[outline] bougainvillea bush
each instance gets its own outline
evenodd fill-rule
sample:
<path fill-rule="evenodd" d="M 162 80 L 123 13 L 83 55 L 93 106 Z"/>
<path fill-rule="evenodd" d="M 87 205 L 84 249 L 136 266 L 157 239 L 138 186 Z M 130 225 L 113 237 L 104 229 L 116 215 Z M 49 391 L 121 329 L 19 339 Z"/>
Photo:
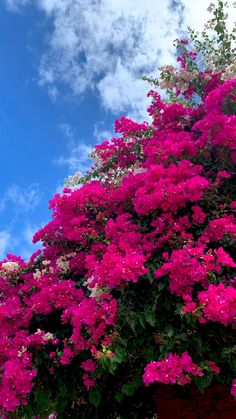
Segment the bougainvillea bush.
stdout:
<path fill-rule="evenodd" d="M 184 386 L 196 385 L 201 391 L 214 382 L 226 383 L 236 398 L 235 322 L 236 318 L 236 254 L 235 249 L 236 227 L 236 78 L 226 78 L 223 70 L 205 69 L 198 62 L 196 49 L 192 52 L 192 42 L 178 41 L 180 67 L 175 72 L 178 81 L 183 75 L 188 80 L 184 86 L 176 85 L 175 98 L 163 101 L 155 89 L 150 91 L 151 104 L 148 111 L 152 122 L 136 123 L 124 117 L 115 122 L 116 137 L 96 147 L 93 156 L 95 160 L 94 166 L 78 185 L 72 183 L 50 201 L 52 220 L 34 236 L 34 241 L 42 241 L 43 247 L 27 262 L 11 254 L 0 263 L 0 403 L 1 417 L 44 418 L 53 413 L 54 417 L 109 418 L 151 418 L 155 411 L 152 403 L 155 385 L 160 383 Z M 167 80 L 169 74 L 162 69 L 161 81 Z M 195 79 L 190 75 L 194 65 Z"/>

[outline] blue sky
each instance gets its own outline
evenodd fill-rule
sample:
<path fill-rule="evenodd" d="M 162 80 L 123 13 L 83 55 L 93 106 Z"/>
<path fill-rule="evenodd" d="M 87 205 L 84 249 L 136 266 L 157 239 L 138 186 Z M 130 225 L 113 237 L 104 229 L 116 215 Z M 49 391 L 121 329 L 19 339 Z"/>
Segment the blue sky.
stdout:
<path fill-rule="evenodd" d="M 27 259 L 34 249 L 31 242 L 33 232 L 49 220 L 48 200 L 61 188 L 66 177 L 78 171 L 85 171 L 89 166 L 87 155 L 95 143 L 113 137 L 113 119 L 126 114 L 138 120 L 144 120 L 147 103 L 145 96 L 149 87 L 139 78 L 143 74 L 156 75 L 158 66 L 173 62 L 172 41 L 185 29 L 187 24 L 199 28 L 208 16 L 205 10 L 209 2 L 200 0 L 201 7 L 190 0 L 177 1 L 172 0 L 51 0 L 1 0 L 0 5 L 0 92 L 0 137 L 1 145 L 0 162 L 1 166 L 0 187 L 0 258 L 4 257 L 6 253 L 16 253 Z"/>

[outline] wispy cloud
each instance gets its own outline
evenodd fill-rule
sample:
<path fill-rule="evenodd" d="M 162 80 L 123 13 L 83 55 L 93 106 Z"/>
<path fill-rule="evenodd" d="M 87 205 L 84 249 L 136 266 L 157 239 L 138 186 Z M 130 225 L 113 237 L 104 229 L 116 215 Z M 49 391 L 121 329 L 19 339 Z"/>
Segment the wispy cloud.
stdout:
<path fill-rule="evenodd" d="M 6 257 L 6 253 L 12 253 L 20 255 L 25 260 L 29 259 L 33 252 L 34 252 L 41 247 L 41 243 L 32 244 L 32 240 L 33 236 L 40 227 L 35 225 L 31 225 L 29 221 L 27 221 L 22 231 L 17 234 L 13 231 L 13 227 L 8 230 L 4 230 L 0 231 L 0 260 Z"/>
<path fill-rule="evenodd" d="M 21 256 L 23 258 L 26 260 L 29 259 L 33 252 L 34 252 L 41 247 L 41 243 L 39 243 L 33 244 L 32 241 L 34 234 L 39 230 L 40 226 L 33 225 L 28 222 L 27 222 L 20 236 L 20 240 L 18 246 L 18 252 Z M 44 223 L 41 223 L 41 228 L 43 224 Z"/>
<path fill-rule="evenodd" d="M 11 253 L 20 254 L 22 257 L 27 259 L 31 253 L 39 247 L 32 245 L 32 238 L 33 234 L 38 228 L 33 226 L 32 228 L 30 222 L 26 220 L 31 216 L 36 207 L 40 204 L 42 196 L 38 184 L 32 184 L 28 187 L 24 189 L 17 185 L 13 185 L 7 188 L 0 201 L 0 210 L 2 218 L 1 222 L 2 226 L 0 232 L 0 259 L 4 258 L 7 253 Z M 25 226 L 21 228 L 22 220 L 23 220 Z"/>
<path fill-rule="evenodd" d="M 21 211 L 26 212 L 30 211 L 36 208 L 39 204 L 41 200 L 42 195 L 39 189 L 39 184 L 32 184 L 25 189 L 24 189 L 17 185 L 13 185 L 7 188 L 3 196 L 0 200 L 0 210 L 3 211 L 6 209 L 9 204 L 12 204 L 17 212 Z"/>
<path fill-rule="evenodd" d="M 70 174 L 74 174 L 79 171 L 79 172 L 84 173 L 91 167 L 91 160 L 88 155 L 93 151 L 93 147 L 87 144 L 83 141 L 79 141 L 72 127 L 68 124 L 59 124 L 59 128 L 65 136 L 67 140 L 67 151 L 68 149 L 67 155 L 60 156 L 54 160 L 54 163 L 60 165 L 66 165 L 68 168 Z"/>
<path fill-rule="evenodd" d="M 27 223 L 22 233 L 22 237 L 24 238 L 26 244 L 28 245 L 32 245 L 32 243 L 33 235 L 38 231 L 40 227 L 35 225 L 30 225 L 32 224 Z"/>
<path fill-rule="evenodd" d="M 22 8 L 31 2 L 31 0 L 5 0 L 6 5 L 8 9 L 12 11 L 17 12 Z"/>
<path fill-rule="evenodd" d="M 5 230 L 1 231 L 0 232 L 0 259 L 4 258 L 5 255 L 8 248 L 10 244 L 11 238 L 11 236 L 9 232 Z"/>
<path fill-rule="evenodd" d="M 102 122 L 95 124 L 94 128 L 93 135 L 95 139 L 96 143 L 102 143 L 100 142 L 111 140 L 114 135 L 114 133 L 113 132 L 108 130 L 104 128 L 104 123 Z"/>

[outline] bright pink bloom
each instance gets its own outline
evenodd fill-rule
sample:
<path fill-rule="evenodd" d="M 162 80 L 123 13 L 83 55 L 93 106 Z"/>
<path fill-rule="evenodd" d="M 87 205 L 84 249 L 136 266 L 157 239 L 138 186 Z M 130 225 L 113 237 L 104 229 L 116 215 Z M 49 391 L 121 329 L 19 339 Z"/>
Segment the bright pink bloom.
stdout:
<path fill-rule="evenodd" d="M 193 363 L 192 359 L 186 351 L 180 355 L 170 353 L 168 357 L 163 359 L 160 361 L 154 361 L 150 363 L 145 367 L 145 371 L 143 377 L 144 384 L 148 385 L 154 382 L 160 382 L 166 384 L 177 384 L 184 385 L 190 382 L 193 376 L 202 376 L 204 375 L 197 365 Z"/>
<path fill-rule="evenodd" d="M 236 289 L 230 286 L 225 287 L 223 283 L 218 284 L 220 285 L 210 285 L 207 291 L 203 291 L 198 294 L 198 299 L 200 304 L 203 308 L 204 315 L 207 320 L 216 321 L 220 322 L 226 326 L 231 323 L 235 323 L 236 319 Z"/>
<path fill-rule="evenodd" d="M 88 359 L 88 360 L 81 363 L 81 368 L 85 370 L 85 371 L 94 372 L 96 370 L 97 366 L 97 365 L 92 359 Z"/>
<path fill-rule="evenodd" d="M 232 379 L 231 389 L 231 393 L 234 397 L 236 400 L 236 379 L 234 379 L 233 381 Z"/>

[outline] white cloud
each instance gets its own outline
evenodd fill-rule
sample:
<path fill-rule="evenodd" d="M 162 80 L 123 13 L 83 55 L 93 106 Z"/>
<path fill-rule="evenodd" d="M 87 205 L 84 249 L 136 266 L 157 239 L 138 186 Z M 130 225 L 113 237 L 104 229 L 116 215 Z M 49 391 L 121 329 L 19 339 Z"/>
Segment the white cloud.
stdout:
<path fill-rule="evenodd" d="M 210 3 L 217 5 L 218 0 L 200 0 L 196 1 L 190 0 L 182 0 L 182 4 L 183 4 L 185 8 L 184 19 L 184 24 L 192 27 L 197 30 L 201 31 L 203 28 L 206 22 L 211 16 L 207 10 Z M 228 28 L 231 30 L 235 24 L 235 10 L 234 6 L 235 0 L 227 1 L 229 7 L 228 12 L 229 15 L 228 20 Z"/>
<path fill-rule="evenodd" d="M 146 83 L 138 78 L 119 61 L 118 61 L 113 73 L 107 74 L 98 84 L 98 88 L 104 107 L 108 110 L 110 110 L 114 113 L 131 113 L 131 116 L 135 119 L 144 118 L 149 101 L 146 97 L 147 87 Z"/>
<path fill-rule="evenodd" d="M 147 104 L 145 97 L 149 87 L 140 77 L 144 74 L 149 75 L 157 74 L 158 66 L 173 62 L 173 52 L 172 43 L 189 25 L 199 30 L 203 29 L 203 24 L 210 17 L 206 10 L 210 1 L 202 0 L 195 1 L 191 0 L 88 0 L 38 0 L 30 3 L 38 6 L 50 19 L 51 24 L 46 39 L 46 49 L 42 57 L 39 72 L 39 83 L 46 86 L 51 97 L 54 101 L 60 94 L 60 88 L 64 85 L 75 95 L 81 95 L 85 92 L 93 90 L 100 95 L 101 102 L 104 107 L 114 113 L 126 113 L 140 120 L 146 117 L 145 111 Z M 25 4 L 28 0 L 7 0 L 13 5 Z M 234 13 L 229 16 L 233 20 Z"/>
<path fill-rule="evenodd" d="M 106 129 L 104 129 L 104 123 L 100 123 L 95 125 L 93 135 L 96 141 L 96 143 L 100 143 L 104 141 L 108 141 L 113 138 L 114 134 L 114 133 Z"/>
<path fill-rule="evenodd" d="M 75 95 L 80 95 L 87 89 L 94 89 L 99 93 L 103 107 L 115 113 L 128 112 L 138 119 L 143 119 L 148 101 L 144 99 L 148 89 L 147 84 L 139 78 L 144 74 L 151 74 L 162 62 L 163 56 L 161 52 L 162 47 L 166 49 L 165 58 L 172 59 L 168 48 L 177 34 L 177 30 L 180 17 L 173 10 L 170 15 L 169 1 L 144 0 L 102 0 L 95 2 L 91 0 L 62 0 L 57 2 L 50 0 L 40 0 L 39 4 L 46 14 L 53 18 L 54 28 L 51 34 L 49 48 L 42 58 L 40 69 L 40 83 L 49 86 L 55 86 L 59 82 L 65 83 Z"/>
<path fill-rule="evenodd" d="M 31 0 L 5 0 L 6 5 L 8 9 L 15 12 L 20 10 L 23 7 L 30 3 Z"/>
<path fill-rule="evenodd" d="M 61 124 L 59 127 L 64 134 L 67 139 L 67 143 L 68 155 L 66 156 L 61 156 L 55 159 L 54 163 L 61 165 L 65 165 L 68 166 L 69 172 L 71 174 L 75 174 L 76 172 L 80 172 L 84 174 L 91 166 L 91 160 L 88 155 L 93 151 L 93 147 L 89 145 L 84 142 L 79 142 L 72 127 L 68 124 Z"/>
<path fill-rule="evenodd" d="M 0 232 L 0 259 L 1 259 L 5 257 L 5 254 L 10 244 L 11 238 L 11 236 L 9 232 L 5 230 L 1 231 Z"/>
<path fill-rule="evenodd" d="M 56 163 L 60 165 L 67 165 L 69 169 L 69 173 L 72 174 L 79 171 L 79 172 L 83 173 L 90 168 L 91 164 L 90 160 L 88 156 L 91 152 L 92 152 L 93 148 L 84 143 L 80 143 L 82 144 L 77 145 L 70 149 L 70 155 L 67 157 L 61 156 L 55 160 L 55 164 Z"/>
<path fill-rule="evenodd" d="M 7 229 L 3 228 L 0 232 L 0 259 L 5 257 L 7 253 L 12 253 L 19 254 L 24 258 L 28 258 L 31 253 L 36 250 L 39 246 L 32 245 L 32 238 L 33 234 L 38 228 L 34 226 L 31 226 L 29 222 L 25 222 L 26 227 L 23 230 L 19 231 L 19 218 L 34 210 L 39 204 L 41 200 L 41 194 L 37 184 L 32 184 L 27 188 L 23 189 L 17 185 L 9 186 L 0 200 L 0 212 L 5 212 L 3 217 L 7 216 Z"/>
<path fill-rule="evenodd" d="M 41 226 L 32 225 L 28 222 L 27 222 L 25 227 L 22 232 L 19 239 L 18 249 L 17 249 L 19 254 L 20 254 L 23 259 L 28 260 L 32 254 L 34 252 L 38 249 L 42 247 L 41 242 L 34 244 L 33 245 L 32 241 L 34 234 L 46 223 L 41 223 Z"/>
<path fill-rule="evenodd" d="M 5 192 L 2 199 L 0 201 L 0 209 L 1 211 L 5 210 L 8 204 L 13 204 L 16 211 L 23 211 L 27 212 L 36 208 L 40 202 L 42 197 L 39 188 L 39 184 L 31 184 L 26 189 L 22 189 L 19 185 L 13 185 L 8 188 Z"/>
<path fill-rule="evenodd" d="M 26 244 L 28 245 L 32 245 L 32 239 L 34 234 L 38 231 L 40 227 L 38 226 L 33 225 L 33 226 L 28 223 L 22 233 L 22 237 L 24 238 Z"/>
<path fill-rule="evenodd" d="M 9 230 L 4 230 L 0 231 L 0 260 L 6 257 L 6 253 L 11 253 L 20 255 L 25 260 L 29 259 L 33 252 L 34 252 L 41 247 L 41 242 L 34 244 L 32 242 L 33 235 L 46 223 L 41 223 L 41 227 L 36 226 L 32 225 L 27 221 L 25 227 L 17 236 L 13 231 L 13 227 Z"/>
<path fill-rule="evenodd" d="M 33 252 L 34 252 L 41 247 L 41 243 L 32 244 L 32 240 L 33 234 L 39 229 L 34 226 L 33 227 L 27 224 L 26 228 L 20 233 L 22 234 L 16 235 L 12 230 L 4 230 L 0 231 L 0 260 L 4 259 L 8 253 L 20 255 L 25 260 L 29 259 Z"/>

